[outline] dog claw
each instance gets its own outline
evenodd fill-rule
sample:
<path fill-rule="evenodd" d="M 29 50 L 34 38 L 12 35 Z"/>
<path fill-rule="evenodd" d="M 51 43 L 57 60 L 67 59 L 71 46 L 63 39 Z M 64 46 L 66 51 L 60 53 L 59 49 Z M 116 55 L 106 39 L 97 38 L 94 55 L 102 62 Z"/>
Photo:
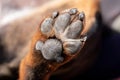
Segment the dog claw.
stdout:
<path fill-rule="evenodd" d="M 69 13 L 72 15 L 77 13 L 77 8 L 73 8 L 69 10 Z"/>
<path fill-rule="evenodd" d="M 84 12 L 80 12 L 79 14 L 79 18 L 82 22 L 84 20 L 85 16 Z"/>
<path fill-rule="evenodd" d="M 59 13 L 60 12 L 56 11 L 52 13 L 52 18 L 56 18 L 59 14 Z"/>

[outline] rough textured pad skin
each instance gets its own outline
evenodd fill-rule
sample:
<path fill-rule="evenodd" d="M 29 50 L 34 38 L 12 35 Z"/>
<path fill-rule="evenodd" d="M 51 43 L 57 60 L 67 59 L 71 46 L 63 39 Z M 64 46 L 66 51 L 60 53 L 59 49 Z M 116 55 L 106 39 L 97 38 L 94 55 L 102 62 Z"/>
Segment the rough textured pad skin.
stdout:
<path fill-rule="evenodd" d="M 35 44 L 35 49 L 38 50 L 42 50 L 43 42 L 41 41 L 37 41 L 36 46 Z"/>
<path fill-rule="evenodd" d="M 69 13 L 65 13 L 60 15 L 59 15 L 55 22 L 54 26 L 55 32 L 56 35 L 60 35 L 60 33 L 62 33 L 65 29 L 69 23 L 71 18 Z"/>
<path fill-rule="evenodd" d="M 62 45 L 60 41 L 56 39 L 47 39 L 49 40 L 45 41 L 45 43 L 42 49 L 42 54 L 45 59 L 50 60 L 55 60 L 56 59 L 56 61 L 60 61 L 58 60 L 57 59 L 59 59 L 60 55 L 61 57 L 62 49 Z"/>
<path fill-rule="evenodd" d="M 65 35 L 66 38 L 71 38 L 69 39 L 77 38 L 80 34 L 82 30 L 83 26 L 82 22 L 79 20 L 76 21 L 72 23 L 71 24 L 66 30 Z"/>
<path fill-rule="evenodd" d="M 49 35 L 51 31 L 53 26 L 52 27 L 53 21 L 53 19 L 51 18 L 47 18 L 42 22 L 41 27 L 41 32 L 44 34 Z"/>
<path fill-rule="evenodd" d="M 67 41 L 69 42 L 65 42 L 63 46 L 64 46 L 65 52 L 66 52 L 70 54 L 76 53 L 79 49 L 81 47 L 81 43 L 83 42 L 79 41 Z"/>

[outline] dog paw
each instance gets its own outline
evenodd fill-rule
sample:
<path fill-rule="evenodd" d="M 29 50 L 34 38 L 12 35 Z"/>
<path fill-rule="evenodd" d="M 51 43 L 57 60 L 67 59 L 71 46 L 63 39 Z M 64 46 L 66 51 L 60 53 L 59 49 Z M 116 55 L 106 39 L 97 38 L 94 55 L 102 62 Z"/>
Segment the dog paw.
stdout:
<path fill-rule="evenodd" d="M 47 37 L 47 40 L 43 41 L 37 41 L 36 44 L 35 49 L 41 51 L 42 56 L 47 60 L 57 60 L 55 61 L 60 62 L 64 61 L 64 59 L 65 57 L 61 55 L 73 56 L 71 55 L 76 55 L 77 52 L 81 50 L 80 49 L 84 41 L 86 41 L 87 37 L 86 36 L 82 37 L 81 38 L 81 33 L 84 27 L 84 20 L 85 16 L 84 12 L 80 12 L 75 8 L 71 8 L 73 9 L 66 10 L 60 13 L 61 12 L 56 11 L 51 14 L 51 16 L 43 20 L 40 26 L 40 30 L 43 35 Z"/>

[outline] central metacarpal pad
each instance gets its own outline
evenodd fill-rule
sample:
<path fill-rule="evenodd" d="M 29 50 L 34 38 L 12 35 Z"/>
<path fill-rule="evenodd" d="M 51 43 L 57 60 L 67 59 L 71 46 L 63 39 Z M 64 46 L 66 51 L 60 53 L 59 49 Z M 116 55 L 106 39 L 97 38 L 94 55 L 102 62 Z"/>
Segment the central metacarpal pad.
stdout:
<path fill-rule="evenodd" d="M 60 61 L 64 60 L 63 59 L 61 56 L 62 50 L 62 44 L 59 40 L 55 39 L 49 39 L 46 41 L 45 42 L 42 48 L 42 54 L 45 59 L 50 60 L 54 60 L 54 59 L 59 62 Z"/>
<path fill-rule="evenodd" d="M 40 29 L 43 34 L 44 35 L 48 37 L 48 39 L 44 42 L 40 41 L 36 42 L 36 50 L 40 50 L 43 56 L 46 60 L 56 60 L 58 62 L 62 62 L 64 60 L 61 54 L 72 55 L 73 55 L 79 51 L 81 47 L 81 46 L 86 39 L 86 36 L 81 38 L 79 37 L 82 35 L 80 35 L 83 29 L 84 24 L 83 23 L 85 15 L 84 12 L 77 12 L 79 11 L 75 8 L 73 8 L 68 10 L 67 10 L 61 13 L 57 12 L 57 11 L 52 13 L 52 16 L 43 20 L 43 23 L 42 21 Z M 54 36 L 52 39 L 53 34 Z"/>

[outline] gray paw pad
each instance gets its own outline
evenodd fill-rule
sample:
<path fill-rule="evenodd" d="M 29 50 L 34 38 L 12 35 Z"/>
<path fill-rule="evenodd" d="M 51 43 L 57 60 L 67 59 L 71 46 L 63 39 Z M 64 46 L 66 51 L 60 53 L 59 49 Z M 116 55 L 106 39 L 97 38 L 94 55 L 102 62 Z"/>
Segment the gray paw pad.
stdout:
<path fill-rule="evenodd" d="M 82 30 L 83 26 L 82 22 L 79 20 L 78 20 L 74 22 L 66 29 L 65 34 L 64 38 L 65 37 L 70 39 L 77 38 L 79 36 Z"/>
<path fill-rule="evenodd" d="M 66 13 L 59 15 L 55 22 L 54 26 L 55 30 L 55 34 L 58 35 L 60 35 L 60 33 L 64 33 L 63 32 L 69 23 L 71 18 L 69 13 Z"/>
<path fill-rule="evenodd" d="M 62 44 L 59 40 L 55 39 L 48 39 L 44 44 L 44 46 L 42 48 L 42 54 L 45 59 L 50 60 L 54 60 L 58 61 L 62 60 L 60 59 L 62 51 Z"/>
<path fill-rule="evenodd" d="M 77 13 L 77 11 L 78 13 L 77 8 L 73 8 L 69 10 L 69 13 L 72 15 Z"/>
<path fill-rule="evenodd" d="M 70 41 L 66 42 L 63 44 L 65 52 L 72 54 L 77 52 L 81 46 L 81 43 L 83 42 L 79 41 Z"/>
<path fill-rule="evenodd" d="M 53 25 L 53 19 L 51 18 L 47 18 L 42 22 L 41 27 L 41 32 L 44 34 L 49 35 L 53 27 L 52 23 Z"/>
<path fill-rule="evenodd" d="M 62 57 L 56 57 L 55 61 L 56 60 L 57 62 L 61 62 L 65 59 Z"/>
<path fill-rule="evenodd" d="M 43 42 L 41 41 L 37 41 L 35 47 L 36 50 L 42 50 Z"/>

